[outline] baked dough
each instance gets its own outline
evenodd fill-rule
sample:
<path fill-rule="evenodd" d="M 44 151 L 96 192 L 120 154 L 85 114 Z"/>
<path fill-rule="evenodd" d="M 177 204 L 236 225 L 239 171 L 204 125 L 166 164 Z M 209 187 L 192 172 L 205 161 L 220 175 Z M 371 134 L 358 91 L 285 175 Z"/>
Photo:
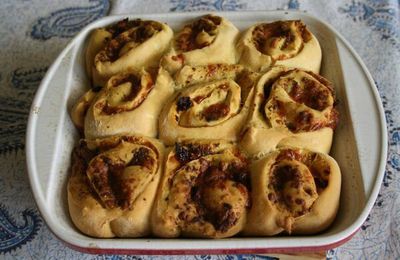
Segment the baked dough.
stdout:
<path fill-rule="evenodd" d="M 237 56 L 235 46 L 239 31 L 231 22 L 224 18 L 216 15 L 209 14 L 204 16 L 193 22 L 184 26 L 182 30 L 177 33 L 173 41 L 173 47 L 167 55 L 162 58 L 161 63 L 172 75 L 184 65 L 196 66 L 216 63 L 233 64 L 237 62 Z"/>
<path fill-rule="evenodd" d="M 102 88 L 93 88 L 88 91 L 82 96 L 79 99 L 74 105 L 72 108 L 70 113 L 71 119 L 74 124 L 77 128 L 79 130 L 83 133 L 84 125 L 84 121 L 86 113 L 93 101 L 97 94 L 100 90 Z"/>
<path fill-rule="evenodd" d="M 173 144 L 175 141 L 194 138 L 205 139 L 221 139 L 231 141 L 236 141 L 243 125 L 248 115 L 253 95 L 253 90 L 259 76 L 257 73 L 247 71 L 242 66 L 238 65 L 212 64 L 212 65 L 193 67 L 186 66 L 175 76 L 175 87 L 179 90 L 169 101 L 164 107 L 161 113 L 159 121 L 159 138 L 169 145 Z"/>
<path fill-rule="evenodd" d="M 279 66 L 273 68 L 262 76 L 257 84 L 255 93 L 254 103 L 249 120 L 245 127 L 242 140 L 240 142 L 241 146 L 253 157 L 259 157 L 266 153 L 283 146 L 293 146 L 307 149 L 318 152 L 329 153 L 332 142 L 333 132 L 338 122 L 338 112 L 336 108 L 336 103 L 334 90 L 332 84 L 324 78 L 312 72 L 299 69 L 292 69 Z"/>
<path fill-rule="evenodd" d="M 240 54 L 240 63 L 256 71 L 264 71 L 275 65 L 280 65 L 288 67 L 294 67 L 312 71 L 315 73 L 319 73 L 321 63 L 322 53 L 319 43 L 315 36 L 307 29 L 305 24 L 299 20 L 289 20 L 287 21 L 278 21 L 270 23 L 265 23 L 257 24 L 249 28 L 243 35 L 239 41 L 237 47 Z"/>
<path fill-rule="evenodd" d="M 270 236 L 278 234 L 313 234 L 324 230 L 332 223 L 338 210 L 341 184 L 341 172 L 335 160 L 328 155 L 338 120 L 337 102 L 332 84 L 319 74 L 322 52 L 317 39 L 300 20 L 255 24 L 240 36 L 238 29 L 224 17 L 208 14 L 186 25 L 174 36 L 170 27 L 162 22 L 125 19 L 106 27 L 93 30 L 89 38 L 85 54 L 86 70 L 91 82 L 91 89 L 81 97 L 71 110 L 71 119 L 84 136 L 72 153 L 71 172 L 67 183 L 68 205 L 72 221 L 83 234 L 99 238 L 152 236 L 165 238 L 184 237 L 207 238 L 225 238 L 237 235 L 252 236 Z M 170 146 L 165 151 L 164 144 Z"/>
<path fill-rule="evenodd" d="M 339 204 L 341 184 L 341 175 L 340 170 L 335 160 L 327 154 L 317 153 L 302 149 L 294 148 L 285 148 L 273 152 L 252 164 L 251 168 L 252 190 L 252 207 L 248 215 L 248 219 L 243 235 L 252 236 L 269 236 L 278 234 L 284 231 L 290 234 L 314 234 L 327 228 L 335 218 Z"/>
<path fill-rule="evenodd" d="M 82 140 L 74 150 L 72 157 L 72 171 L 68 183 L 68 203 L 70 215 L 73 222 L 78 229 L 89 236 L 106 238 L 111 237 L 140 237 L 149 235 L 151 231 L 150 218 L 151 210 L 156 194 L 157 186 L 161 176 L 162 164 L 164 149 L 162 144 L 156 140 L 146 137 L 128 135 L 92 140 Z"/>
<path fill-rule="evenodd" d="M 180 236 L 191 237 L 216 238 L 230 237 L 240 232 L 246 221 L 247 210 L 250 205 L 248 162 L 242 153 L 234 146 L 225 142 L 201 140 L 194 140 L 182 143 L 178 143 L 170 151 L 166 160 L 165 171 L 159 187 L 152 217 L 153 233 L 160 237 L 176 237 Z"/>
<path fill-rule="evenodd" d="M 91 90 L 82 98 L 78 102 L 73 108 L 71 112 L 73 120 L 79 128 L 84 116 L 84 131 L 85 137 L 90 139 L 109 136 L 124 133 L 135 133 L 153 137 L 157 137 L 158 118 L 164 102 L 166 101 L 173 92 L 172 80 L 166 71 L 160 68 L 156 77 L 144 70 L 138 72 L 132 70 L 117 74 L 110 79 L 105 87 L 98 92 L 95 98 L 92 97 L 93 90 Z M 89 106 L 87 100 L 91 101 Z"/>
<path fill-rule="evenodd" d="M 107 27 L 96 29 L 91 34 L 86 52 L 86 69 L 89 76 L 93 82 L 93 86 L 103 86 L 111 76 L 129 69 L 141 70 L 142 68 L 157 67 L 161 56 L 169 49 L 173 34 L 172 29 L 166 24 L 154 21 L 137 19 L 133 20 L 125 19 Z"/>

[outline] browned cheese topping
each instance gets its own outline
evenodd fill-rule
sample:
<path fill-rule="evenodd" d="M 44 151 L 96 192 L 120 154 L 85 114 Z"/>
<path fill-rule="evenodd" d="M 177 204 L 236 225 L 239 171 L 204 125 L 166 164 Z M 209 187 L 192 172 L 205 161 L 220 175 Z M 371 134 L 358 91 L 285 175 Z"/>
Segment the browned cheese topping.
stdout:
<path fill-rule="evenodd" d="M 299 104 L 303 104 L 310 109 L 304 110 L 295 109 L 293 105 L 289 105 L 281 100 L 273 100 L 273 105 L 272 109 L 276 112 L 289 130 L 295 133 L 305 131 L 315 131 L 322 128 L 327 127 L 335 129 L 338 123 L 339 114 L 336 107 L 337 103 L 332 84 L 320 76 L 310 72 L 306 73 L 313 78 L 303 77 L 299 80 L 291 77 L 290 73 L 295 73 L 299 70 L 293 70 L 279 76 L 273 83 L 269 83 L 264 86 L 265 104 L 267 103 L 274 84 L 283 88 L 293 101 Z M 312 110 L 323 113 L 323 117 L 317 118 Z M 262 112 L 265 106 L 266 105 L 260 107 L 260 112 Z M 332 105 L 332 99 L 334 100 Z"/>
<path fill-rule="evenodd" d="M 107 27 L 106 30 L 111 33 L 113 38 L 114 38 L 120 34 L 130 29 L 138 27 L 142 25 L 143 23 L 144 22 L 140 19 L 128 20 L 130 19 L 126 18 L 118 22 Z"/>
<path fill-rule="evenodd" d="M 245 165 L 240 165 L 220 163 L 219 165 L 213 165 L 208 163 L 202 168 L 202 172 L 198 177 L 195 184 L 191 190 L 191 200 L 195 202 L 199 218 L 199 220 L 204 220 L 212 224 L 218 232 L 225 232 L 237 223 L 239 218 L 242 213 L 235 205 L 235 203 L 241 203 L 235 200 L 231 201 L 225 197 L 229 195 L 227 183 L 227 180 L 234 181 L 236 182 L 236 187 L 240 192 L 245 201 L 245 206 L 249 206 L 249 174 Z"/>
<path fill-rule="evenodd" d="M 106 158 L 99 158 L 91 163 L 87 170 L 92 176 L 91 182 L 100 199 L 101 199 L 107 208 L 115 208 L 118 204 L 118 197 L 122 197 L 119 191 L 121 191 L 121 187 L 117 187 L 119 183 L 117 179 L 120 172 L 124 167 L 123 162 L 113 162 L 109 160 L 105 157 Z"/>
<path fill-rule="evenodd" d="M 295 81 L 288 82 L 288 83 L 284 88 L 292 98 L 296 102 L 304 104 L 311 108 L 319 111 L 323 110 L 329 106 L 328 98 L 331 94 L 328 88 L 319 87 L 318 82 L 311 80 L 307 78 L 302 78 L 303 87 L 299 86 L 299 84 Z"/>
<path fill-rule="evenodd" d="M 217 120 L 224 117 L 229 114 L 230 109 L 228 105 L 224 103 L 217 103 L 219 104 L 214 104 L 208 107 L 202 112 L 203 116 L 208 122 L 211 121 Z"/>
<path fill-rule="evenodd" d="M 125 175 L 125 169 L 130 166 L 142 166 L 149 169 L 155 166 L 154 158 L 149 155 L 149 149 L 143 147 L 132 151 L 133 155 L 131 160 L 127 162 L 122 161 L 121 159 L 115 158 L 111 159 L 110 157 L 101 155 L 93 158 L 88 165 L 86 171 L 87 176 L 92 188 L 106 208 L 112 209 L 118 207 L 125 209 L 130 208 L 132 201 L 132 193 L 136 191 L 131 187 L 137 187 L 133 183 L 138 181 L 133 178 L 127 178 Z"/>
<path fill-rule="evenodd" d="M 162 28 L 161 24 L 151 21 L 145 21 L 138 19 L 130 21 L 127 19 L 125 19 L 106 29 L 113 34 L 113 38 L 107 42 L 105 49 L 100 53 L 99 60 L 103 62 L 107 62 L 108 61 L 113 62 L 117 60 L 120 56 L 120 52 L 123 47 L 129 42 L 138 44 L 138 45 L 144 42 L 163 29 Z"/>
<path fill-rule="evenodd" d="M 302 42 L 308 42 L 312 37 L 309 31 L 307 30 L 305 25 L 300 21 L 278 21 L 274 22 L 265 24 L 261 24 L 255 27 L 252 33 L 252 37 L 257 50 L 264 54 L 269 54 L 265 52 L 266 46 L 269 48 L 275 49 L 278 48 L 282 50 L 288 49 L 289 50 L 294 41 L 296 37 L 301 37 Z M 283 56 L 278 58 L 278 60 L 288 58 L 288 57 Z M 284 43 L 280 45 L 280 39 L 284 39 Z M 295 31 L 291 28 L 294 22 Z"/>
<path fill-rule="evenodd" d="M 202 226 L 207 223 L 212 225 L 216 232 L 225 233 L 238 223 L 250 206 L 250 177 L 248 169 L 248 159 L 236 148 L 231 148 L 229 151 L 218 149 L 220 144 L 216 143 L 209 143 L 205 144 L 197 143 L 176 143 L 175 148 L 175 158 L 179 163 L 173 175 L 170 180 L 171 189 L 174 189 L 174 194 L 178 192 L 183 200 L 174 206 L 174 209 L 178 210 L 178 222 L 185 230 L 185 226 L 194 224 Z M 181 178 L 185 181 L 175 182 Z"/>
<path fill-rule="evenodd" d="M 216 30 L 218 26 L 221 22 L 221 18 L 216 16 L 207 15 L 192 23 L 185 26 L 179 34 L 176 40 L 176 45 L 179 50 L 183 52 L 192 51 L 190 50 L 200 49 L 205 47 L 211 44 L 215 36 Z"/>
<path fill-rule="evenodd" d="M 176 143 L 175 146 L 175 156 L 178 161 L 182 164 L 186 163 L 190 161 L 195 160 L 205 155 L 211 154 L 212 152 L 212 147 L 209 145 L 204 144 L 200 144 L 194 145 L 196 144 L 190 144 Z"/>
<path fill-rule="evenodd" d="M 271 172 L 268 185 L 269 191 L 267 195 L 268 200 L 275 204 L 277 203 L 291 214 L 292 217 L 298 217 L 308 212 L 320 193 L 327 187 L 330 174 L 330 168 L 327 162 L 319 155 L 315 153 L 303 153 L 298 150 L 292 149 L 283 149 L 276 158 L 276 163 L 271 166 Z"/>
<path fill-rule="evenodd" d="M 218 91 L 229 93 L 230 91 L 228 84 L 222 84 L 205 93 L 197 94 L 193 94 L 192 93 L 193 97 L 186 96 L 182 96 L 177 99 L 176 104 L 176 110 L 179 114 L 179 112 L 183 112 L 188 110 L 194 106 L 203 104 L 208 104 L 203 107 L 202 111 L 198 113 L 198 117 L 205 120 L 207 122 L 216 121 L 224 118 L 228 116 L 231 111 L 229 104 L 226 99 L 224 100 L 218 100 L 217 103 L 209 104 L 209 102 L 205 101 Z M 177 114 L 177 121 L 179 121 L 180 116 Z M 226 96 L 230 96 L 227 93 Z"/>
<path fill-rule="evenodd" d="M 88 163 L 95 155 L 95 153 L 89 149 L 84 141 L 80 141 L 79 146 L 75 147 L 72 153 L 72 173 L 75 174 L 84 174 L 86 170 Z"/>
<path fill-rule="evenodd" d="M 109 94 L 104 102 L 98 102 L 95 107 L 99 109 L 106 115 L 111 115 L 127 111 L 130 111 L 140 106 L 154 87 L 151 77 L 147 77 L 148 82 L 144 87 L 141 81 L 141 78 L 133 73 L 125 73 L 114 79 L 111 83 L 111 88 L 107 90 Z M 122 89 L 124 84 L 130 84 L 129 90 L 126 92 L 126 88 Z"/>

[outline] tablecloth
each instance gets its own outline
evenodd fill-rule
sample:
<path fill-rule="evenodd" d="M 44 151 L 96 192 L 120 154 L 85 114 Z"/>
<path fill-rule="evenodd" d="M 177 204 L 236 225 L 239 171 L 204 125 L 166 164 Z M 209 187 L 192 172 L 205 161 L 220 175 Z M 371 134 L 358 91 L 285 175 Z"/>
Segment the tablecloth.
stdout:
<path fill-rule="evenodd" d="M 221 11 L 296 9 L 306 11 L 331 24 L 348 40 L 362 58 L 374 78 L 384 106 L 389 136 L 388 158 L 385 175 L 378 198 L 368 218 L 354 237 L 348 242 L 338 248 L 328 251 L 327 256 L 331 259 L 388 259 L 400 257 L 400 122 L 400 29 L 399 0 L 323 1 L 299 0 L 248 1 L 240 0 L 173 0 L 163 1 L 151 0 L 141 1 L 117 0 L 113 1 L 101 0 L 42 1 L 38 0 L 1 0 L 0 6 L 0 163 L 0 258 L 55 259 L 71 258 L 90 259 L 158 258 L 161 256 L 102 256 L 83 254 L 67 247 L 50 232 L 37 209 L 30 189 L 25 162 L 24 142 L 27 120 L 33 96 L 46 70 L 70 39 L 86 25 L 97 19 L 110 14 L 134 13 L 181 12 L 202 10 Z M 181 258 L 220 259 L 242 259 L 265 258 L 264 256 L 248 255 L 217 255 L 213 256 L 181 256 Z"/>

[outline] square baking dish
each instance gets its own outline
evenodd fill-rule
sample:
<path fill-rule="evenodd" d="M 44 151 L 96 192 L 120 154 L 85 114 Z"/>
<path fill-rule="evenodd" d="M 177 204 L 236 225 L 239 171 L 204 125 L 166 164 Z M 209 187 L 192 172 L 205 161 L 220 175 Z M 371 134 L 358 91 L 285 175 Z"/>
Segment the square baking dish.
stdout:
<path fill-rule="evenodd" d="M 183 24 L 206 13 L 176 13 L 143 15 L 135 14 L 105 17 L 84 28 L 66 47 L 48 70 L 37 92 L 30 111 L 27 133 L 26 147 L 28 171 L 32 190 L 39 209 L 48 226 L 57 237 L 73 248 L 91 253 L 172 254 L 261 253 L 325 250 L 338 246 L 351 238 L 366 219 L 377 197 L 384 173 L 387 150 L 387 136 L 385 118 L 381 102 L 372 77 L 359 57 L 348 43 L 330 26 L 318 19 L 305 13 L 288 11 L 251 11 L 247 12 L 228 12 L 214 13 L 230 20 L 242 31 L 257 22 L 280 20 L 301 19 L 319 40 L 323 55 L 321 74 L 334 83 L 339 101 L 340 123 L 335 132 L 331 154 L 339 163 L 342 173 L 342 190 L 338 215 L 330 228 L 316 235 L 306 236 L 238 237 L 216 240 L 179 238 L 175 239 L 143 238 L 129 239 L 125 238 L 103 239 L 89 237 L 79 232 L 72 223 L 68 212 L 66 184 L 70 168 L 71 151 L 79 138 L 78 132 L 73 125 L 68 112 L 73 104 L 90 86 L 85 73 L 84 52 L 89 33 L 95 28 L 102 27 L 127 17 L 132 19 L 136 18 L 149 19 L 166 22 L 175 30 L 181 28 Z"/>

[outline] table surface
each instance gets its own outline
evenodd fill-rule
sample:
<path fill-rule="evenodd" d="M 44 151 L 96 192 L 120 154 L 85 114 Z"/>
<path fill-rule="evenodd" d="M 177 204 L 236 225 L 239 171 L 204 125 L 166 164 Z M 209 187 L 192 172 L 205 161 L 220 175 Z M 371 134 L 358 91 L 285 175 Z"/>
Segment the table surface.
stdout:
<path fill-rule="evenodd" d="M 263 10 L 301 10 L 306 11 L 331 24 L 350 42 L 367 66 L 375 81 L 382 99 L 386 115 L 389 137 L 388 157 L 385 175 L 378 198 L 368 218 L 354 237 L 342 246 L 327 252 L 327 257 L 331 259 L 392 259 L 400 257 L 400 167 L 400 32 L 400 2 L 396 0 L 319 1 L 301 0 L 246 1 L 242 0 L 175 0 L 161 1 L 155 0 L 139 1 L 117 0 L 113 1 L 103 0 L 42 1 L 36 0 L 2 0 L 0 7 L 1 24 L 0 29 L 0 83 L 0 258 L 11 259 L 17 258 L 38 259 L 53 258 L 58 259 L 69 258 L 89 259 L 139 258 L 139 256 L 100 256 L 83 254 L 67 247 L 50 232 L 37 210 L 29 185 L 25 163 L 24 141 L 27 120 L 33 96 L 47 69 L 71 38 L 90 22 L 109 14 L 178 12 L 201 10 L 218 11 Z M 216 255 L 214 256 L 179 256 L 183 258 L 218 259 L 270 259 L 260 255 Z M 159 256 L 142 256 L 147 259 L 159 258 Z"/>

